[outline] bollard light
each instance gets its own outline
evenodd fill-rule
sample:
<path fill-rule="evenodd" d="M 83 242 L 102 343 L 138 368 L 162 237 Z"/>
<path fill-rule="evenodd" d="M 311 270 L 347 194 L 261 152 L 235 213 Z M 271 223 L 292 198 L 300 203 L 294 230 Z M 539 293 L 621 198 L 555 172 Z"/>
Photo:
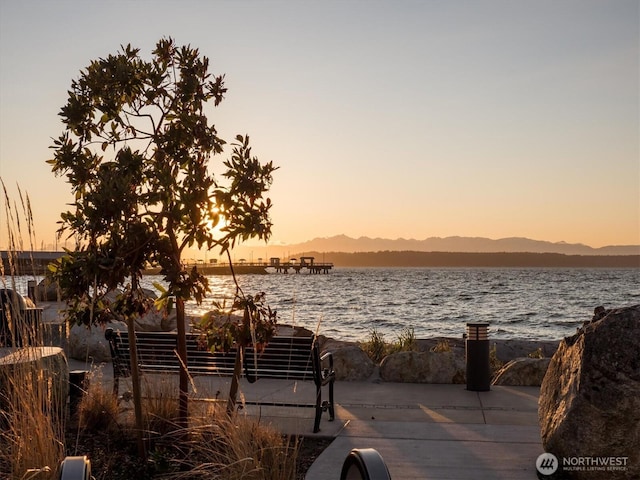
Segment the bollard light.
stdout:
<path fill-rule="evenodd" d="M 474 391 L 489 391 L 491 378 L 489 356 L 489 337 L 488 335 L 489 323 L 467 323 L 467 332 L 465 344 L 466 350 L 466 366 L 467 390 Z"/>

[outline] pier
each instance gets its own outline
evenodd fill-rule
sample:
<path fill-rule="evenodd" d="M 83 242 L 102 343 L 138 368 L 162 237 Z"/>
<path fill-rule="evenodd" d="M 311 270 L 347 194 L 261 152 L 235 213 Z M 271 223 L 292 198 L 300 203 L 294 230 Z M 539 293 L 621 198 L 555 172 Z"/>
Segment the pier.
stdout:
<path fill-rule="evenodd" d="M 214 261 L 207 263 L 201 261 L 187 262 L 184 266 L 189 267 L 196 266 L 200 273 L 207 275 L 227 275 L 233 272 L 237 274 L 267 274 L 271 271 L 287 274 L 292 271 L 298 274 L 304 271 L 314 274 L 328 274 L 333 267 L 333 263 L 316 263 L 314 257 L 308 256 L 302 256 L 299 260 L 295 258 L 285 260 L 275 257 L 270 258 L 269 261 L 248 262 L 243 259 L 233 262 L 232 266 L 227 263 L 219 263 Z M 0 251 L 0 259 L 3 263 L 4 271 L 10 273 L 12 266 L 22 274 L 44 275 L 50 263 L 63 256 L 66 252 L 58 251 L 37 251 L 12 253 L 5 251 Z M 156 266 L 151 266 L 145 269 L 144 273 L 148 275 L 160 274 L 160 268 Z"/>
<path fill-rule="evenodd" d="M 274 269 L 278 273 L 283 273 L 287 274 L 292 269 L 296 274 L 299 274 L 301 270 L 306 270 L 310 273 L 315 274 L 321 274 L 319 273 L 327 274 L 333 267 L 333 263 L 318 263 L 314 262 L 314 257 L 301 257 L 300 262 L 295 259 L 291 259 L 284 262 L 277 258 L 271 258 L 268 267 Z"/>
<path fill-rule="evenodd" d="M 300 261 L 294 258 L 292 258 L 284 262 L 276 257 L 271 257 L 269 264 L 269 268 L 274 268 L 277 273 L 283 273 L 287 274 L 290 269 L 299 274 L 301 270 L 307 269 L 309 273 L 316 274 L 322 273 L 327 274 L 333 267 L 333 263 L 316 263 L 314 257 L 308 256 L 300 257 Z"/>
<path fill-rule="evenodd" d="M 185 266 L 189 267 L 196 266 L 199 272 L 206 275 L 222 275 L 234 273 L 239 274 L 267 274 L 271 271 L 278 273 L 288 274 L 290 270 L 298 274 L 303 271 L 307 271 L 311 274 L 328 274 L 333 267 L 333 263 L 316 263 L 314 257 L 301 257 L 300 260 L 294 258 L 284 261 L 276 257 L 271 257 L 268 262 L 261 261 L 255 262 L 248 262 L 243 259 L 233 262 L 232 266 L 227 263 L 220 263 L 216 262 L 206 263 L 202 262 L 194 263 L 190 263 Z M 146 273 L 149 274 L 158 273 L 152 269 L 148 269 Z"/>

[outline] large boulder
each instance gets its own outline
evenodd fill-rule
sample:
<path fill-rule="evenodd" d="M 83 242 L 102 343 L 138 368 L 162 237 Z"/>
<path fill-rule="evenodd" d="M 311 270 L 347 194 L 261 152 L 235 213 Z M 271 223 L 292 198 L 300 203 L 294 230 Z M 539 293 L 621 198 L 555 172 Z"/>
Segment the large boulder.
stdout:
<path fill-rule="evenodd" d="M 123 317 L 114 314 L 106 326 L 95 326 L 74 325 L 69 330 L 67 349 L 70 358 L 84 361 L 90 359 L 96 362 L 105 362 L 111 360 L 109 345 L 104 336 L 104 332 L 107 327 L 126 332 L 127 328 Z M 134 330 L 142 332 L 154 332 L 171 331 L 177 329 L 177 317 L 175 309 L 169 314 L 151 307 L 148 312 L 134 320 Z M 107 300 L 115 301 L 119 291 L 115 290 L 107 293 Z M 151 299 L 157 298 L 155 291 L 144 289 L 145 295 Z M 184 320 L 188 325 L 193 319 L 188 318 Z"/>
<path fill-rule="evenodd" d="M 149 332 L 154 332 L 171 331 L 177 329 L 177 315 L 175 309 L 170 313 L 159 311 L 152 307 L 146 314 L 134 320 L 136 331 Z"/>
<path fill-rule="evenodd" d="M 118 331 L 127 331 L 127 327 L 125 323 L 121 322 L 111 322 L 104 326 L 95 326 L 75 325 L 70 329 L 67 344 L 68 354 L 70 358 L 82 361 L 91 361 L 99 363 L 111 361 L 110 348 L 108 342 L 105 338 L 105 328 L 111 328 Z"/>
<path fill-rule="evenodd" d="M 37 301 L 39 302 L 43 301 L 48 302 L 60 302 L 60 297 L 59 286 L 56 282 L 52 282 L 47 276 L 37 284 L 35 292 L 35 296 Z"/>
<path fill-rule="evenodd" d="M 558 347 L 559 341 L 524 340 L 516 339 L 510 339 L 490 338 L 490 345 L 492 349 L 495 348 L 495 358 L 504 364 L 517 358 L 527 357 L 531 354 L 539 352 L 546 357 L 551 357 Z M 445 344 L 452 352 L 464 356 L 466 345 L 464 338 L 442 337 L 432 337 L 434 338 L 420 339 L 416 339 L 416 346 L 418 351 L 428 351 L 437 349 L 439 345 Z"/>
<path fill-rule="evenodd" d="M 325 344 L 323 348 L 331 352 L 333 357 L 334 367 L 336 374 L 336 379 L 346 381 L 361 381 L 369 379 L 374 372 L 375 366 L 366 353 L 357 346 L 352 344 L 336 345 L 329 345 Z"/>
<path fill-rule="evenodd" d="M 423 383 L 435 383 L 439 384 L 464 383 L 465 379 L 466 364 L 463 357 L 452 352 L 422 352 L 408 351 L 391 354 L 384 358 L 380 366 L 380 376 L 382 380 L 390 382 Z"/>
<path fill-rule="evenodd" d="M 165 311 L 159 311 L 153 306 L 143 315 L 134 320 L 135 330 L 143 332 L 152 332 L 171 331 L 177 329 L 177 314 L 174 308 L 170 313 Z M 122 293 L 117 289 L 107 293 L 106 298 L 109 302 L 115 302 L 118 296 Z M 157 299 L 157 293 L 153 290 L 144 288 L 142 291 L 147 299 L 153 300 Z M 123 317 L 114 313 L 111 319 L 112 322 L 126 322 Z"/>
<path fill-rule="evenodd" d="M 560 341 L 539 341 L 512 339 L 490 339 L 491 346 L 495 346 L 495 356 L 500 361 L 506 363 L 519 358 L 527 357 L 532 354 L 541 354 L 545 357 L 551 358 L 557 349 Z"/>
<path fill-rule="evenodd" d="M 589 479 L 640 478 L 640 305 L 600 312 L 575 335 L 562 341 L 551 361 L 542 385 L 539 400 L 539 420 L 543 445 L 546 451 L 555 454 L 562 464 L 566 461 L 571 463 L 571 477 Z M 623 463 L 626 470 L 580 468 L 594 463 L 594 458 L 601 462 L 614 458 L 618 468 Z"/>
<path fill-rule="evenodd" d="M 540 386 L 542 383 L 550 362 L 550 358 L 527 358 L 519 358 L 512 360 L 503 366 L 496 374 L 492 382 L 493 385 L 522 386 Z"/>

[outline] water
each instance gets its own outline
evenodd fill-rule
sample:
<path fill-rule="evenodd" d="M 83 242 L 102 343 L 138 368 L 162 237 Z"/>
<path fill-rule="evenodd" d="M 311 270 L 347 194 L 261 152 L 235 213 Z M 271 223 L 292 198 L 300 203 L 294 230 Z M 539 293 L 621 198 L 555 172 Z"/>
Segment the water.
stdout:
<path fill-rule="evenodd" d="M 491 337 L 542 340 L 557 340 L 574 333 L 583 321 L 590 320 L 596 306 L 603 305 L 605 309 L 640 304 L 640 269 L 489 268 L 335 268 L 327 275 L 295 274 L 239 275 L 239 282 L 245 293 L 267 292 L 267 303 L 278 311 L 280 323 L 303 326 L 328 336 L 345 340 L 365 340 L 373 328 L 384 334 L 386 339 L 393 340 L 407 328 L 413 328 L 418 339 L 436 336 L 460 337 L 465 330 L 465 322 L 489 322 Z M 196 315 L 211 310 L 211 299 L 229 297 L 235 292 L 231 276 L 209 276 L 211 295 L 202 305 L 188 304 L 188 312 Z M 149 287 L 161 277 L 144 277 L 143 284 Z"/>
<path fill-rule="evenodd" d="M 544 339 L 555 340 L 574 333 L 583 321 L 591 319 L 594 308 L 599 305 L 611 308 L 640 303 L 640 269 L 515 269 L 447 268 L 335 268 L 327 275 L 296 274 L 240 275 L 239 282 L 245 293 L 267 292 L 267 303 L 278 310 L 280 322 L 307 327 L 328 336 L 346 340 L 366 339 L 374 327 L 389 339 L 394 339 L 406 328 L 413 328 L 417 337 L 445 336 L 460 337 L 464 331 L 466 322 L 489 322 L 492 338 Z M 212 275 L 209 279 L 213 296 L 221 297 L 234 293 L 232 278 Z M 198 306 L 190 305 L 192 313 L 202 313 L 210 309 L 210 301 Z"/>

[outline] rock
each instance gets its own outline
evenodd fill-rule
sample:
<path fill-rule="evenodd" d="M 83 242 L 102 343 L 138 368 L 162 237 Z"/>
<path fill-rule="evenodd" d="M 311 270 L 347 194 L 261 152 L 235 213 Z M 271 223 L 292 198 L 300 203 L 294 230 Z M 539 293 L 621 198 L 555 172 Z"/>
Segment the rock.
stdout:
<path fill-rule="evenodd" d="M 551 358 L 557 349 L 560 341 L 536 341 L 512 339 L 490 339 L 490 343 L 492 347 L 495 345 L 495 350 L 496 358 L 502 362 L 507 363 L 514 359 L 526 357 L 531 354 L 539 350 L 545 357 Z"/>
<path fill-rule="evenodd" d="M 67 345 L 69 357 L 78 360 L 83 361 L 92 360 L 99 363 L 111 361 L 111 357 L 109 345 L 104 335 L 106 328 L 114 328 L 112 329 L 127 332 L 127 327 L 125 323 L 121 322 L 111 322 L 104 326 L 96 326 L 88 327 L 84 325 L 74 325 L 70 330 Z"/>
<path fill-rule="evenodd" d="M 303 337 L 309 337 L 315 335 L 312 331 L 306 328 L 298 326 L 293 326 L 281 324 L 277 325 L 276 335 L 284 336 Z"/>
<path fill-rule="evenodd" d="M 563 458 L 575 457 L 618 458 L 625 457 L 626 471 L 591 470 L 587 471 L 571 471 L 572 478 L 604 479 L 623 478 L 640 478 L 640 305 L 607 311 L 605 315 L 589 323 L 576 334 L 563 340 L 552 359 L 541 387 L 539 402 L 539 420 L 543 445 L 546 451 L 555 454 L 563 463 Z"/>
<path fill-rule="evenodd" d="M 159 311 L 155 308 L 151 308 L 145 315 L 135 320 L 135 330 L 145 332 L 170 331 L 177 329 L 177 314 L 175 308 L 171 313 L 167 314 L 164 312 Z"/>
<path fill-rule="evenodd" d="M 502 362 L 506 363 L 517 358 L 525 357 L 539 349 L 543 353 L 545 357 L 551 357 L 558 347 L 559 341 L 541 341 L 510 339 L 495 339 L 490 337 L 490 346 L 495 349 L 496 358 Z M 428 351 L 432 349 L 440 343 L 446 341 L 453 352 L 465 356 L 465 340 L 461 338 L 445 337 L 435 337 L 433 338 L 416 340 L 417 348 L 418 351 Z"/>
<path fill-rule="evenodd" d="M 84 361 L 89 358 L 97 362 L 111 361 L 111 357 L 108 343 L 104 337 L 104 332 L 107 327 L 123 331 L 127 330 L 126 324 L 120 316 L 114 315 L 109 323 L 104 326 L 95 326 L 89 327 L 75 325 L 70 329 L 67 345 L 69 357 Z M 177 330 L 177 316 L 175 308 L 171 313 L 167 314 L 152 307 L 146 314 L 134 320 L 134 327 L 136 331 L 145 332 L 160 332 Z M 120 292 L 116 289 L 107 293 L 106 297 L 108 301 L 115 301 Z M 142 289 L 148 298 L 154 299 L 158 297 L 154 291 L 147 289 Z M 190 319 L 185 319 L 185 323 L 189 323 Z"/>
<path fill-rule="evenodd" d="M 452 352 L 411 352 L 400 352 L 389 355 L 383 360 L 380 366 L 380 376 L 382 380 L 392 382 L 423 383 L 440 383 L 444 384 L 457 383 L 464 383 L 466 366 L 464 359 Z"/>
<path fill-rule="evenodd" d="M 170 313 L 162 311 L 158 311 L 153 305 L 145 315 L 135 320 L 135 330 L 143 332 L 171 331 L 177 329 L 177 315 L 175 307 Z M 122 292 L 116 289 L 107 293 L 105 299 L 110 302 L 114 302 Z M 143 288 L 142 291 L 147 298 L 154 300 L 158 297 L 154 290 Z M 111 320 L 114 322 L 124 322 L 124 318 L 114 314 Z"/>
<path fill-rule="evenodd" d="M 43 302 L 38 302 L 37 307 L 43 309 L 42 318 L 43 323 L 64 323 L 64 311 L 66 307 L 66 302 L 41 301 Z"/>
<path fill-rule="evenodd" d="M 501 368 L 496 374 L 491 385 L 526 386 L 539 386 L 541 385 L 551 359 L 549 358 L 519 358 L 510 361 Z"/>
<path fill-rule="evenodd" d="M 42 301 L 49 302 L 56 302 L 60 301 L 59 295 L 59 288 L 57 282 L 53 282 L 46 277 L 37 285 L 35 292 L 35 297 L 38 302 Z"/>
<path fill-rule="evenodd" d="M 375 367 L 373 363 L 364 351 L 354 345 L 344 345 L 337 348 L 328 349 L 333 353 L 334 368 L 336 375 L 336 380 L 351 381 L 360 381 L 368 379 L 373 374 Z"/>

